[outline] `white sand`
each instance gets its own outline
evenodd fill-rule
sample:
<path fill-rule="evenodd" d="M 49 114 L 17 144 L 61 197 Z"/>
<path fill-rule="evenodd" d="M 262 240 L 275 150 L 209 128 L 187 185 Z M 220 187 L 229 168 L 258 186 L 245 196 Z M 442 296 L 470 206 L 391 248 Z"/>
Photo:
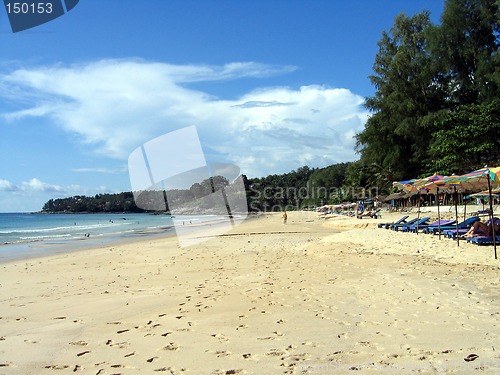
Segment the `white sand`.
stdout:
<path fill-rule="evenodd" d="M 451 372 L 456 373 L 500 373 L 500 335 L 499 260 L 494 260 L 492 247 L 480 247 L 431 236 L 400 233 L 373 228 L 378 222 L 396 219 L 402 215 L 384 216 L 383 220 L 343 218 L 319 219 L 317 214 L 289 212 L 289 224 L 283 225 L 279 213 L 246 221 L 226 236 L 213 238 L 193 247 L 180 249 L 175 238 L 145 241 L 0 265 L 0 374 L 68 374 L 78 372 L 89 374 L 252 374 L 349 373 L 357 369 L 371 373 Z M 473 353 L 480 357 L 468 363 L 463 358 Z M 342 228 L 342 233 L 333 233 L 335 228 Z"/>

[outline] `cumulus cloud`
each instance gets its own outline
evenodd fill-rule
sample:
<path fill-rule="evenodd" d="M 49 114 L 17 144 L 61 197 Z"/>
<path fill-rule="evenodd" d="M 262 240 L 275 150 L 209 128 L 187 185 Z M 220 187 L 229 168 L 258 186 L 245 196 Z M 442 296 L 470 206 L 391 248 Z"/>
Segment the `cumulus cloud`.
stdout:
<path fill-rule="evenodd" d="M 29 103 L 21 110 L 3 114 L 4 119 L 14 122 L 20 118 L 33 117 L 48 118 L 70 134 L 78 134 L 84 143 L 97 152 L 112 158 L 126 160 L 131 151 L 146 141 L 171 131 L 190 125 L 196 125 L 205 151 L 211 161 L 226 161 L 239 165 L 250 177 L 288 171 L 304 165 L 321 166 L 354 159 L 354 134 L 362 129 L 368 115 L 362 106 L 363 98 L 347 90 L 318 85 L 303 86 L 297 89 L 286 87 L 267 87 L 256 89 L 231 100 L 221 99 L 191 87 L 194 82 L 222 81 L 243 78 L 261 78 L 293 72 L 296 68 L 292 66 L 273 66 L 251 62 L 233 63 L 220 66 L 192 65 L 177 65 L 139 60 L 104 60 L 80 65 L 42 67 L 16 70 L 0 76 L 0 95 L 18 103 Z M 166 152 L 166 158 L 173 157 Z"/>
<path fill-rule="evenodd" d="M 21 185 L 21 190 L 25 191 L 29 191 L 49 193 L 65 193 L 68 189 L 62 186 L 46 183 L 36 178 L 33 178 L 28 181 L 23 182 Z"/>
<path fill-rule="evenodd" d="M 45 193 L 54 196 L 84 195 L 91 193 L 88 188 L 73 184 L 71 185 L 62 185 L 46 183 L 36 178 L 29 179 L 31 180 L 24 181 L 17 185 L 7 180 L 0 180 L 0 192 L 14 192 L 22 194 Z M 108 188 L 100 187 L 103 189 L 98 192 L 107 192 Z"/>
<path fill-rule="evenodd" d="M 0 179 L 0 191 L 10 192 L 14 192 L 19 190 L 19 188 L 9 181 L 8 180 Z"/>

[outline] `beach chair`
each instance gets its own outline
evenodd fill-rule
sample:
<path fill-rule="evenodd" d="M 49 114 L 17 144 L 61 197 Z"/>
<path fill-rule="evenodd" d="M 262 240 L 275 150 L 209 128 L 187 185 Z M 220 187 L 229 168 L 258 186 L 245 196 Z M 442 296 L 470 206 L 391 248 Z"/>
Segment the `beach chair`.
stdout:
<path fill-rule="evenodd" d="M 407 222 L 397 224 L 393 224 L 389 225 L 389 229 L 393 230 L 397 230 L 401 227 L 407 225 L 411 225 L 415 223 L 420 219 L 416 218 L 413 218 L 415 219 L 412 219 Z"/>
<path fill-rule="evenodd" d="M 454 239 L 458 236 L 457 235 L 460 237 L 466 234 L 469 230 L 469 228 L 466 228 L 462 229 L 453 229 L 443 230 L 442 232 L 445 237 Z"/>
<path fill-rule="evenodd" d="M 439 230 L 440 227 L 449 225 L 453 224 L 457 221 L 455 220 L 438 220 L 430 224 L 425 224 L 417 226 L 416 224 L 409 227 L 408 231 L 415 233 L 417 232 L 417 227 L 418 229 L 424 231 L 422 230 L 429 228 L 435 228 Z"/>
<path fill-rule="evenodd" d="M 378 226 L 378 228 L 383 228 L 388 229 L 390 225 L 399 224 L 405 223 L 407 218 L 410 216 L 406 215 L 404 216 L 395 222 L 389 223 L 380 223 L 376 226 Z"/>
<path fill-rule="evenodd" d="M 476 217 L 472 217 L 468 218 L 457 225 L 452 225 L 441 226 L 441 230 L 444 234 L 444 231 L 452 231 L 457 229 L 457 226 L 459 230 L 467 229 L 468 230 L 474 223 L 475 222 L 480 219 L 479 217 L 475 216 Z M 437 228 L 432 228 L 424 229 L 423 232 L 426 233 L 438 234 L 439 228 L 435 227 Z"/>
<path fill-rule="evenodd" d="M 470 243 L 478 245 L 491 245 L 494 243 L 493 238 L 493 236 L 476 236 L 478 237 L 473 237 L 467 238 L 467 242 Z M 500 236 L 495 236 L 495 242 L 500 245 Z"/>
<path fill-rule="evenodd" d="M 418 218 L 416 222 L 409 224 L 405 224 L 401 226 L 395 228 L 396 232 L 397 231 L 400 229 L 404 232 L 409 232 L 411 227 L 414 226 L 416 227 L 417 225 L 420 226 L 425 224 L 429 219 L 430 221 L 430 217 L 425 217 L 420 219 L 419 220 Z"/>

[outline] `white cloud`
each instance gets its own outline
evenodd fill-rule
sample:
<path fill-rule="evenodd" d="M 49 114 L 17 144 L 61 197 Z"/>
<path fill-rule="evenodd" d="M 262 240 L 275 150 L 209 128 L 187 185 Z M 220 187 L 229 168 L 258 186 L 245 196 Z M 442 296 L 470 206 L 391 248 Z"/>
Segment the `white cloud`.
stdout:
<path fill-rule="evenodd" d="M 85 173 L 92 173 L 113 174 L 117 174 L 122 173 L 127 171 L 126 167 L 122 168 L 118 168 L 114 169 L 108 168 L 76 168 L 70 169 L 74 172 Z"/>
<path fill-rule="evenodd" d="M 90 189 L 76 184 L 66 185 L 51 184 L 42 181 L 37 178 L 31 178 L 30 180 L 24 181 L 17 185 L 7 180 L 0 179 L 0 192 L 14 192 L 22 194 L 39 194 L 37 193 L 47 194 L 53 197 L 58 197 L 78 195 L 82 195 L 95 194 L 94 189 Z M 101 186 L 98 191 L 99 193 L 110 192 L 106 187 Z"/>
<path fill-rule="evenodd" d="M 0 179 L 0 191 L 10 192 L 14 192 L 19 190 L 20 189 L 11 182 L 7 180 Z"/>
<path fill-rule="evenodd" d="M 29 212 L 38 211 L 48 199 L 55 199 L 79 195 L 92 196 L 96 194 L 109 193 L 118 193 L 118 190 L 112 190 L 105 186 L 91 187 L 84 187 L 76 184 L 66 185 L 61 185 L 44 182 L 36 178 L 32 178 L 17 185 L 7 180 L 0 179 L 0 212 Z"/>
<path fill-rule="evenodd" d="M 23 191 L 32 192 L 56 193 L 65 193 L 69 189 L 60 185 L 49 184 L 42 181 L 36 178 L 33 178 L 28 181 L 26 181 L 21 184 L 21 188 Z"/>
<path fill-rule="evenodd" d="M 196 125 L 205 151 L 215 161 L 228 161 L 239 165 L 244 173 L 255 176 L 288 171 L 304 165 L 319 166 L 355 159 L 353 134 L 362 129 L 368 113 L 362 107 L 363 98 L 345 89 L 337 89 L 319 85 L 304 86 L 297 89 L 282 87 L 259 88 L 233 100 L 223 100 L 184 85 L 193 82 L 220 81 L 245 77 L 259 78 L 291 72 L 297 68 L 289 66 L 281 67 L 255 63 L 233 63 L 222 66 L 187 65 L 183 66 L 137 60 L 103 60 L 97 62 L 73 66 L 57 66 L 15 70 L 0 77 L 0 95 L 20 103 L 29 103 L 23 110 L 2 114 L 10 122 L 25 117 L 47 117 L 70 134 L 78 134 L 83 142 L 99 153 L 114 158 L 125 160 L 133 149 L 153 138 L 185 126 Z M 166 158 L 173 157 L 166 149 Z"/>

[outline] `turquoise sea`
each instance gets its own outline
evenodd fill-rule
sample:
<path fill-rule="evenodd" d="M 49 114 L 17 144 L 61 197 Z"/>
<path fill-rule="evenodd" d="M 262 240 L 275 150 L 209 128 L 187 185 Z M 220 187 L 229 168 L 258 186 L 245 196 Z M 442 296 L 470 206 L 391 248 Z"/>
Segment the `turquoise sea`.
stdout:
<path fill-rule="evenodd" d="M 168 215 L 134 214 L 47 214 L 25 213 L 0 213 L 0 261 L 43 255 L 49 253 L 69 251 L 85 247 L 93 247 L 134 238 L 142 238 L 146 236 L 154 236 L 175 234 L 172 217 Z M 190 223 L 203 222 L 203 217 L 180 217 L 176 218 Z M 206 219 L 213 220 L 214 216 Z"/>

